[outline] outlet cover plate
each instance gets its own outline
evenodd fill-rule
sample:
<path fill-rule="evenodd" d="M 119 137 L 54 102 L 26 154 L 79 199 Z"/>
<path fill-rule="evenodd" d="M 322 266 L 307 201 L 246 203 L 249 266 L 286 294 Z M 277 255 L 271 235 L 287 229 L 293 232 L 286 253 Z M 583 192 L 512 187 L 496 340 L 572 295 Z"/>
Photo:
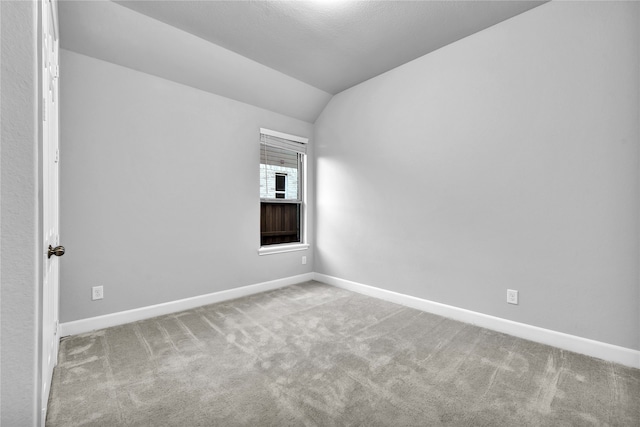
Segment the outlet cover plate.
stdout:
<path fill-rule="evenodd" d="M 92 287 L 92 300 L 98 300 L 103 299 L 103 286 L 96 286 Z"/>
<path fill-rule="evenodd" d="M 507 292 L 507 301 L 509 304 L 513 304 L 517 305 L 518 303 L 518 291 L 516 290 L 512 290 L 508 289 Z"/>

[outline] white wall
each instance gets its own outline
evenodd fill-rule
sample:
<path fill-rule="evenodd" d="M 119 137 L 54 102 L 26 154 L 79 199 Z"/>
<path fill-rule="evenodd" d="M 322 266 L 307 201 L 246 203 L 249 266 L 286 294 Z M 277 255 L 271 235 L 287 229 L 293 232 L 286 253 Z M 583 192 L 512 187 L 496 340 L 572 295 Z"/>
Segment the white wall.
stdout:
<path fill-rule="evenodd" d="M 639 4 L 630 2 L 551 2 L 434 52 L 335 96 L 316 122 L 316 268 L 317 272 L 507 319 L 634 349 L 640 349 L 639 252 Z M 520 306 L 506 304 L 506 288 L 520 290 Z"/>
<path fill-rule="evenodd" d="M 313 265 L 312 250 L 263 256 L 258 256 L 259 240 L 259 127 L 307 137 L 312 137 L 313 125 L 256 107 L 62 49 L 61 62 L 61 240 L 67 250 L 61 265 L 61 323 L 185 298 L 310 272 Z M 91 301 L 91 286 L 104 285 L 104 300 Z M 302 254 L 310 259 L 306 266 L 301 264 Z M 313 230 L 313 215 L 309 215 L 309 224 Z"/>
<path fill-rule="evenodd" d="M 1 47 L 0 112 L 1 121 L 0 209 L 1 223 L 0 250 L 1 280 L 0 311 L 1 315 L 0 350 L 0 424 L 7 426 L 36 426 L 39 420 L 39 398 L 38 393 L 40 381 L 38 374 L 40 346 L 39 299 L 41 282 L 39 272 L 42 245 L 39 232 L 38 126 L 37 21 L 37 4 L 33 2 L 2 2 L 0 4 Z"/>

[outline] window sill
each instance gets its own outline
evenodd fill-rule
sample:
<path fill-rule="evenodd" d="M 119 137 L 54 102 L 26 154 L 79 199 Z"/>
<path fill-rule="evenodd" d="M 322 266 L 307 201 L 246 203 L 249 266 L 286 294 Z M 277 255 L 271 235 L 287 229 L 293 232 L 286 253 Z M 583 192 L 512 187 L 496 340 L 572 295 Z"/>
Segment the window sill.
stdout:
<path fill-rule="evenodd" d="M 293 243 L 295 244 L 290 244 L 272 245 L 260 247 L 258 251 L 258 255 L 262 256 L 263 255 L 267 255 L 281 253 L 297 251 L 306 250 L 309 248 L 309 244 L 303 243 Z"/>

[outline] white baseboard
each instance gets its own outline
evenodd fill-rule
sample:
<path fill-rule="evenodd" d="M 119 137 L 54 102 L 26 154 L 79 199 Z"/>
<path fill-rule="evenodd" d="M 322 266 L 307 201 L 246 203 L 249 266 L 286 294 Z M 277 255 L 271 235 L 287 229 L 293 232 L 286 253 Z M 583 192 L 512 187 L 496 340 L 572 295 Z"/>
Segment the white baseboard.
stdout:
<path fill-rule="evenodd" d="M 330 285 L 449 318 L 540 343 L 640 369 L 640 351 L 601 342 L 568 334 L 512 321 L 407 295 L 319 273 L 308 273 L 280 279 L 160 304 L 59 324 L 59 336 L 74 335 L 181 311 L 254 294 L 311 280 L 316 280 Z"/>
<path fill-rule="evenodd" d="M 60 336 L 75 335 L 114 326 L 190 309 L 206 305 L 242 297 L 287 286 L 311 280 L 313 279 L 313 272 L 246 286 L 179 300 L 130 310 L 59 324 Z"/>
<path fill-rule="evenodd" d="M 534 326 L 504 319 L 423 299 L 318 273 L 313 273 L 314 280 L 348 290 L 449 318 L 536 342 L 597 358 L 640 369 L 640 351 L 601 342 Z"/>

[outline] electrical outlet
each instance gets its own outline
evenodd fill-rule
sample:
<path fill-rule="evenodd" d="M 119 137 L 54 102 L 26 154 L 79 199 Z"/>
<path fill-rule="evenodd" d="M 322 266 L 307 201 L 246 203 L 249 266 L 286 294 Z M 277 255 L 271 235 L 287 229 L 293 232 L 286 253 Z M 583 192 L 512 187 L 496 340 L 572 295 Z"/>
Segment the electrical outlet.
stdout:
<path fill-rule="evenodd" d="M 304 266 L 307 262 L 307 258 L 306 256 L 302 256 L 302 263 Z"/>
<path fill-rule="evenodd" d="M 507 292 L 507 301 L 509 304 L 513 304 L 517 305 L 518 303 L 518 291 L 516 290 L 512 290 L 508 289 Z"/>
<path fill-rule="evenodd" d="M 92 287 L 92 300 L 98 300 L 103 299 L 103 286 L 94 286 L 96 287 Z"/>

